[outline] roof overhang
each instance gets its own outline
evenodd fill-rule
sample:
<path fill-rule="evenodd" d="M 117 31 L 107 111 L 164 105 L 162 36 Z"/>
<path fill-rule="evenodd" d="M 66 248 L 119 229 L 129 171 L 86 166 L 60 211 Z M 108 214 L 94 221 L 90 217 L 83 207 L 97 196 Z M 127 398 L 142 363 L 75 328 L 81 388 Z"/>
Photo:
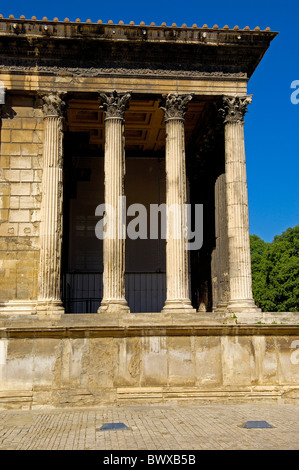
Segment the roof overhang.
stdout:
<path fill-rule="evenodd" d="M 272 41 L 278 33 L 267 28 L 262 31 L 258 28 L 251 30 L 247 27 L 241 30 L 237 26 L 232 29 L 215 26 L 211 28 L 206 27 L 166 26 L 144 25 L 105 24 L 101 23 L 59 21 L 16 19 L 12 18 L 6 19 L 0 18 L 0 69 L 14 66 L 27 70 L 33 67 L 56 68 L 101 68 L 112 72 L 123 68 L 139 71 L 162 71 L 166 76 L 174 72 L 184 74 L 212 73 L 240 75 L 244 78 L 250 78 Z"/>

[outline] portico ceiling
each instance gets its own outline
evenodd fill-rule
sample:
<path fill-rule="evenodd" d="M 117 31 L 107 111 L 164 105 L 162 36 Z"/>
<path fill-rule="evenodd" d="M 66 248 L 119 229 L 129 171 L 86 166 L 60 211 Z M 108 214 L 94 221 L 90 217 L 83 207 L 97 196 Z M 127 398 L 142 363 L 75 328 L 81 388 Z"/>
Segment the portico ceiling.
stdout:
<path fill-rule="evenodd" d="M 145 152 L 149 151 L 156 152 L 163 150 L 165 146 L 165 130 L 164 113 L 159 107 L 159 99 L 131 99 L 129 108 L 126 112 L 125 117 L 125 148 L 129 151 L 136 151 Z M 98 101 L 94 101 L 81 99 L 74 99 L 69 102 L 67 114 L 67 130 L 70 132 L 88 132 L 90 148 L 104 150 L 104 112 L 100 109 Z M 190 101 L 185 119 L 185 136 L 187 144 L 204 110 L 205 102 Z"/>

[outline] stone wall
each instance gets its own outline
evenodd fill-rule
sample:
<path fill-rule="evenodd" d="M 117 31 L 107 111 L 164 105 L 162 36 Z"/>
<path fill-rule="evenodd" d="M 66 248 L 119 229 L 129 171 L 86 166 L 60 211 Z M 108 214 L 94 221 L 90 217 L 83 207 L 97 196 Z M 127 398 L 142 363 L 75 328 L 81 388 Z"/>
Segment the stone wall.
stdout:
<path fill-rule="evenodd" d="M 68 406 L 88 406 L 124 402 L 162 402 L 170 399 L 183 400 L 193 399 L 204 400 L 282 400 L 289 401 L 299 398 L 299 354 L 296 348 L 299 343 L 299 325 L 229 324 L 223 321 L 205 323 L 203 319 L 164 316 L 157 314 L 131 315 L 120 320 L 115 317 L 105 318 L 98 315 L 66 315 L 60 320 L 43 320 L 35 318 L 20 320 L 5 319 L 1 321 L 0 339 L 0 407 Z"/>
<path fill-rule="evenodd" d="M 40 189 L 40 184 L 42 173 L 43 121 L 41 109 L 35 108 L 34 103 L 34 98 L 29 96 L 14 96 L 11 104 L 15 115 L 13 119 L 7 118 L 2 118 L 0 139 L 1 145 L 0 168 L 0 209 L 1 213 L 0 236 L 0 274 L 1 280 L 0 303 L 11 300 L 36 299 L 37 293 L 37 274 L 39 258 L 39 247 L 38 242 L 41 198 Z"/>

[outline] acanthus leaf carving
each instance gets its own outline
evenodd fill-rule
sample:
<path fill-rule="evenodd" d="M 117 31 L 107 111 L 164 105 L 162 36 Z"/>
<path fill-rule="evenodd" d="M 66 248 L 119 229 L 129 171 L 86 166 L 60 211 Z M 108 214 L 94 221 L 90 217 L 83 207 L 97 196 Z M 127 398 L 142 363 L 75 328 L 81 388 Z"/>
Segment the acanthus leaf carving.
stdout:
<path fill-rule="evenodd" d="M 252 95 L 248 95 L 243 97 L 237 96 L 223 96 L 222 101 L 222 106 L 219 110 L 222 115 L 225 124 L 228 123 L 244 122 L 244 117 L 247 111 L 247 107 L 252 101 Z"/>
<path fill-rule="evenodd" d="M 172 119 L 181 119 L 183 120 L 187 111 L 187 107 L 193 96 L 193 93 L 187 94 L 180 94 L 174 93 L 176 94 L 168 94 L 164 101 L 160 104 L 160 108 L 164 111 L 165 115 L 165 121 Z"/>
<path fill-rule="evenodd" d="M 120 94 L 115 89 L 112 93 L 108 94 L 100 92 L 99 95 L 102 101 L 100 108 L 104 110 L 106 119 L 111 118 L 115 118 L 124 119 L 125 112 L 128 107 L 129 101 L 131 97 L 132 92 L 130 91 Z"/>
<path fill-rule="evenodd" d="M 50 92 L 48 93 L 44 93 L 40 94 L 43 104 L 42 109 L 43 107 L 43 112 L 45 117 L 51 117 L 49 116 L 59 117 L 63 117 L 63 115 L 66 104 L 63 98 L 65 94 L 64 92 Z"/>

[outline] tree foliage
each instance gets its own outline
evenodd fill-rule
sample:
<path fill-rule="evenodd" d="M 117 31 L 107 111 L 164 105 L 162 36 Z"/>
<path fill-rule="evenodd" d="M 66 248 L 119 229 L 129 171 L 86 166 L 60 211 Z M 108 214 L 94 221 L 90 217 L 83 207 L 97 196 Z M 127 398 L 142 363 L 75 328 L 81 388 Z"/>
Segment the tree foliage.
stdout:
<path fill-rule="evenodd" d="M 299 225 L 293 228 L 289 228 L 280 235 L 276 235 L 271 243 L 266 243 L 256 235 L 250 235 L 252 271 L 253 295 L 256 303 L 263 311 L 276 312 L 299 311 Z"/>

